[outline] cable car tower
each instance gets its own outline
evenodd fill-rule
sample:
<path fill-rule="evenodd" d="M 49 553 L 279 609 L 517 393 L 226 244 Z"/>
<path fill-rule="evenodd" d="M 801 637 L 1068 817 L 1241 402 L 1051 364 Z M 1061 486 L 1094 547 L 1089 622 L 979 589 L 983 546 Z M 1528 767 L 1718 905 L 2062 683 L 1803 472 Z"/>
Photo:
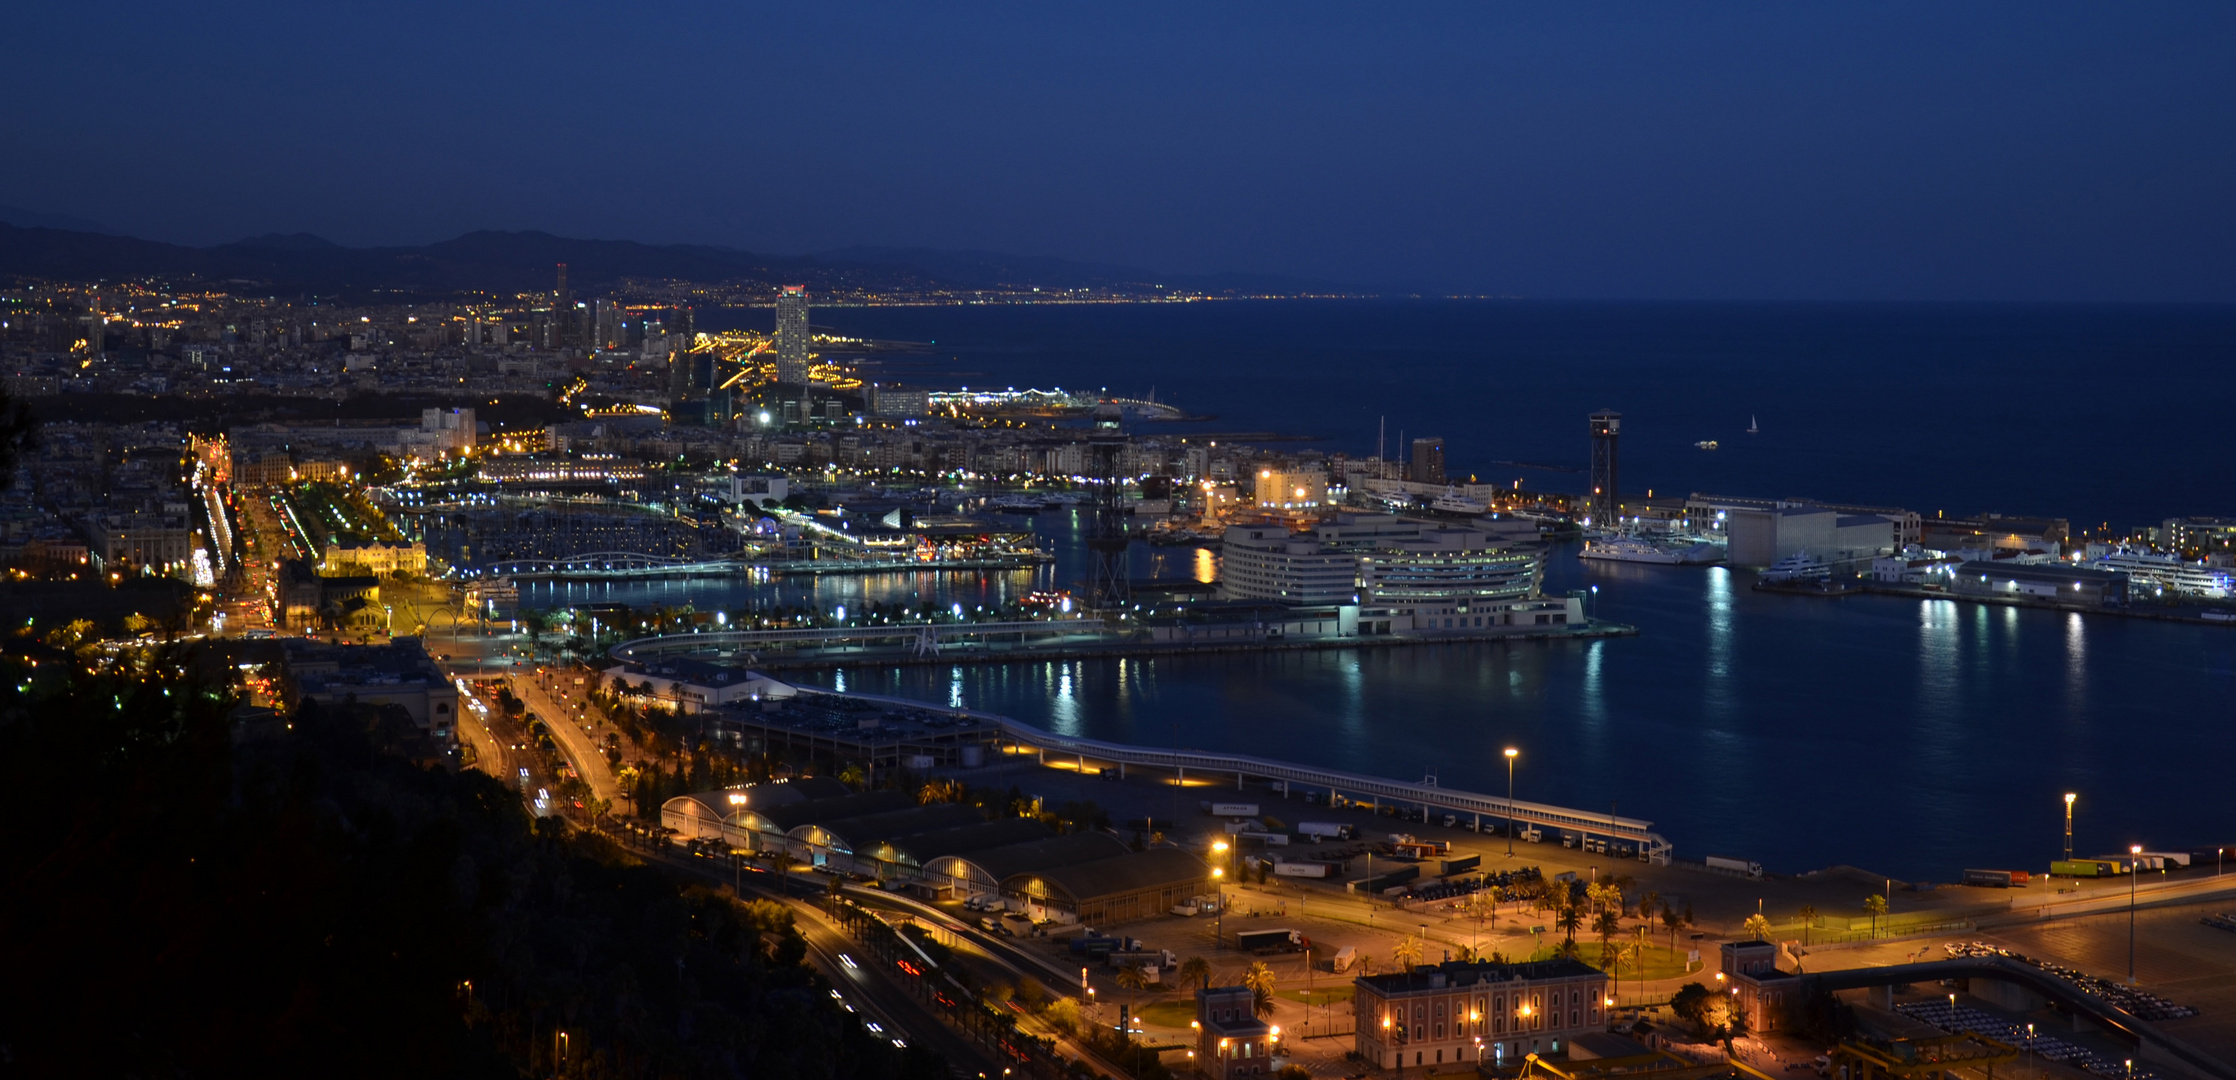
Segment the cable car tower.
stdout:
<path fill-rule="evenodd" d="M 1115 403 L 1103 402 L 1092 412 L 1092 429 L 1088 439 L 1092 477 L 1095 484 L 1087 543 L 1090 555 L 1089 606 L 1099 611 L 1117 611 L 1129 600 L 1127 553 L 1130 541 L 1123 498 L 1124 478 L 1120 475 L 1121 459 L 1129 440 L 1123 429 L 1123 409 Z"/>

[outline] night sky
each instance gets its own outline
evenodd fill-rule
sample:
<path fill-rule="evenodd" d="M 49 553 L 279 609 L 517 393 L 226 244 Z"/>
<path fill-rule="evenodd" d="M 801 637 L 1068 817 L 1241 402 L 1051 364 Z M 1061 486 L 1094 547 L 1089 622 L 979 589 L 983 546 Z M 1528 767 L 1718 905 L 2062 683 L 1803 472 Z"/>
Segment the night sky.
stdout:
<path fill-rule="evenodd" d="M 15 4 L 0 51 L 1 204 L 95 220 L 137 235 L 204 245 L 267 232 L 311 232 L 348 245 L 422 243 L 488 227 L 801 253 L 863 245 L 985 249 L 1194 272 L 1236 270 L 1537 297 L 2236 301 L 2236 7 L 2224 4 L 1204 4 L 462 3 L 209 3 Z"/>

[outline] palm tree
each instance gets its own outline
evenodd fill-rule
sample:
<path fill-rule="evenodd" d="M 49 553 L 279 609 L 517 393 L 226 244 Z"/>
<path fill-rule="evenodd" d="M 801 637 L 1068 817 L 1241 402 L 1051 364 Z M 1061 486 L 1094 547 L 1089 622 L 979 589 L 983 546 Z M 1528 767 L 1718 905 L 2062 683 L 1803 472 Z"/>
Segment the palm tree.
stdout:
<path fill-rule="evenodd" d="M 1743 922 L 1742 931 L 1752 936 L 1755 940 L 1762 941 L 1768 940 L 1770 929 L 1770 925 L 1766 917 L 1759 913 L 1750 916 Z"/>
<path fill-rule="evenodd" d="M 1425 944 L 1417 937 L 1402 938 L 1393 948 L 1392 958 L 1402 969 L 1410 970 L 1421 962 Z"/>
<path fill-rule="evenodd" d="M 1613 943 L 1614 936 L 1620 929 L 1619 917 L 1613 911 L 1602 911 L 1593 919 L 1593 928 L 1602 942 L 1601 958 L 1602 968 L 1611 968 L 1615 962 L 1619 950 Z"/>
<path fill-rule="evenodd" d="M 1888 905 L 1886 898 L 1882 895 L 1872 894 L 1866 898 L 1864 905 L 1867 912 L 1872 918 L 1871 935 L 1876 938 L 1876 920 L 1887 913 Z"/>
<path fill-rule="evenodd" d="M 1253 962 L 1243 978 L 1243 985 L 1252 992 L 1254 1000 L 1254 1013 L 1261 1017 L 1272 1016 L 1274 1009 L 1275 975 L 1262 961 Z"/>
<path fill-rule="evenodd" d="M 1178 977 L 1183 984 L 1194 982 L 1200 983 L 1201 987 L 1207 990 L 1212 976 L 1212 969 L 1208 961 L 1199 956 L 1191 956 L 1182 962 L 1178 969 Z"/>
<path fill-rule="evenodd" d="M 1561 906 L 1556 918 L 1556 926 L 1563 931 L 1569 944 L 1573 946 L 1575 935 L 1583 925 L 1583 914 L 1579 905 L 1568 903 Z"/>
<path fill-rule="evenodd" d="M 1677 911 L 1665 901 L 1660 908 L 1660 918 L 1668 934 L 1670 956 L 1674 957 L 1674 937 L 1681 923 L 1681 918 Z"/>
<path fill-rule="evenodd" d="M 1799 916 L 1804 921 L 1805 946 L 1809 944 L 1810 930 L 1818 916 L 1817 910 L 1812 905 L 1804 904 L 1799 911 Z"/>
<path fill-rule="evenodd" d="M 1121 967 L 1114 978 L 1120 988 L 1128 990 L 1132 996 L 1129 1005 L 1129 1016 L 1138 1016 L 1138 996 L 1140 991 L 1148 985 L 1147 977 L 1139 966 L 1128 964 Z"/>

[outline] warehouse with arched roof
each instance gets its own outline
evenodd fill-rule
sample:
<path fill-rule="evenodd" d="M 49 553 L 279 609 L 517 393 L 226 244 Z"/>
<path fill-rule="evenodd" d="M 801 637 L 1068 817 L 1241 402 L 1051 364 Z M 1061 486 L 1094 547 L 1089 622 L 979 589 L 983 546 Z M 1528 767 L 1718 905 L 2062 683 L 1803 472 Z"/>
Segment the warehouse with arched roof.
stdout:
<path fill-rule="evenodd" d="M 1124 843 L 1105 833 L 1085 832 L 1058 836 L 1050 836 L 932 859 L 924 864 L 923 878 L 936 886 L 944 886 L 965 897 L 999 894 L 1006 879 L 1035 869 L 1092 861 L 1123 854 L 1128 850 Z"/>
<path fill-rule="evenodd" d="M 817 865 L 828 865 L 841 871 L 883 880 L 896 876 L 912 876 L 921 867 L 894 842 L 918 833 L 984 822 L 976 808 L 953 803 L 937 803 L 832 819 L 818 818 L 815 822 L 794 827 L 787 834 L 788 842 L 809 854 L 802 857 Z"/>
<path fill-rule="evenodd" d="M 1001 891 L 1045 908 L 1050 917 L 1065 914 L 1087 923 L 1125 922 L 1162 914 L 1183 901 L 1211 891 L 1211 870 L 1201 858 L 1183 849 L 1166 847 L 1122 854 L 1112 857 L 1020 871 L 1003 878 Z"/>
<path fill-rule="evenodd" d="M 784 806 L 845 796 L 851 791 L 841 781 L 826 777 L 809 777 L 688 794 L 666 800 L 661 809 L 661 824 L 683 838 L 725 839 L 733 847 L 751 849 L 751 835 L 772 830 L 782 835 L 765 817 L 765 812 Z"/>

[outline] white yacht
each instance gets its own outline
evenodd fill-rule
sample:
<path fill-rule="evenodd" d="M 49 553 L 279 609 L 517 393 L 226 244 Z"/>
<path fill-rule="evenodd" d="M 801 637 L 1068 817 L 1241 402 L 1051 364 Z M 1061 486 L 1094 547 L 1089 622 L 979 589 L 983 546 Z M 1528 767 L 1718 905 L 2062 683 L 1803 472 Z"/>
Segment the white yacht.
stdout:
<path fill-rule="evenodd" d="M 1437 511 L 1468 514 L 1485 514 L 1489 508 L 1486 503 L 1456 494 L 1444 494 L 1431 501 L 1430 508 Z"/>
<path fill-rule="evenodd" d="M 2092 568 L 2127 573 L 2135 586 L 2146 585 L 2165 590 L 2212 599 L 2225 599 L 2236 593 L 2236 584 L 2228 570 L 2203 563 L 2186 562 L 2176 555 L 2133 551 L 2122 547 L 2087 564 Z"/>
<path fill-rule="evenodd" d="M 1717 440 L 1701 440 L 1694 444 L 1697 449 L 1706 450 L 1716 450 L 1720 447 Z"/>
<path fill-rule="evenodd" d="M 1721 561 L 1723 555 L 1719 546 L 1708 542 L 1678 540 L 1655 540 L 1629 535 L 1614 535 L 1601 538 L 1587 539 L 1579 553 L 1579 558 L 1670 565 L 1700 565 Z"/>
<path fill-rule="evenodd" d="M 1831 573 L 1830 564 L 1802 550 L 1775 562 L 1762 573 L 1762 580 L 1766 582 L 1786 582 L 1829 578 Z"/>

